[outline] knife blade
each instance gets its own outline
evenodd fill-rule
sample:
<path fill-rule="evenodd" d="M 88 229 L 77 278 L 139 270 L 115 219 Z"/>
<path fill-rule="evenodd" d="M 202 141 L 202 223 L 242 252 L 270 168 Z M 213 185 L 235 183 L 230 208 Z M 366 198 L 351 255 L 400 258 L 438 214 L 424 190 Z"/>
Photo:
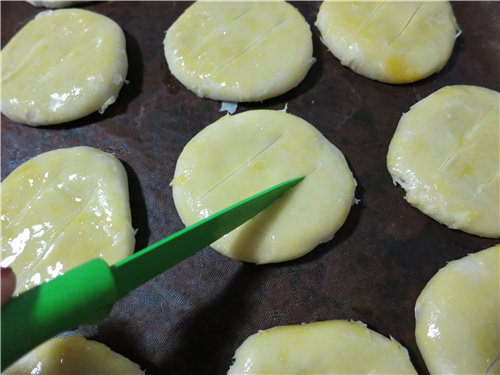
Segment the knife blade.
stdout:
<path fill-rule="evenodd" d="M 58 333 L 86 324 L 95 324 L 108 316 L 115 302 L 142 284 L 194 254 L 236 228 L 262 211 L 289 189 L 301 181 L 305 177 L 298 177 L 276 185 L 216 213 L 110 266 L 102 258 L 97 258 L 83 264 L 53 279 L 12 298 L 1 310 L 1 367 L 2 371 L 27 352 Z"/>

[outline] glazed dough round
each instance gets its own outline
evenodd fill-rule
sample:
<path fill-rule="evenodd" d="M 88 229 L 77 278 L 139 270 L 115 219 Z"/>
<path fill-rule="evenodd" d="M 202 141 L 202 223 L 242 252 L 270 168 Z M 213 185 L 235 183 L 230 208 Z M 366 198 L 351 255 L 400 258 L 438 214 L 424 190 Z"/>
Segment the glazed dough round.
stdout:
<path fill-rule="evenodd" d="M 186 10 L 168 30 L 164 42 L 165 56 L 172 74 L 189 89 L 201 97 L 232 102 L 259 101 L 279 95 L 291 89 L 300 83 L 314 61 L 312 54 L 312 38 L 309 26 L 300 13 L 291 5 L 283 1 L 261 2 L 249 2 L 201 1 L 195 3 Z"/>
<path fill-rule="evenodd" d="M 122 164 L 112 155 L 93 148 L 80 146 L 72 148 L 54 150 L 38 155 L 16 168 L 1 184 L 1 225 L 2 267 L 11 266 L 17 277 L 16 294 L 61 274 L 76 266 L 96 257 L 101 257 L 111 265 L 133 253 L 135 242 L 134 231 L 131 224 L 127 177 Z"/>
<path fill-rule="evenodd" d="M 32 126 L 60 124 L 83 117 L 97 110 L 101 113 L 115 101 L 126 77 L 128 65 L 123 31 L 113 20 L 96 13 L 79 9 L 62 9 L 41 12 L 18 32 L 2 50 L 1 109 L 6 116 L 15 121 Z"/>
<path fill-rule="evenodd" d="M 30 352 L 16 362 L 3 373 L 5 375 L 27 375 L 31 374 L 44 375 L 93 375 L 97 374 L 104 375 L 115 375 L 119 374 L 136 375 L 144 375 L 139 366 L 121 355 L 111 350 L 105 345 L 96 341 L 88 340 L 79 335 L 74 335 L 67 337 L 60 337 L 51 339 Z"/>
<path fill-rule="evenodd" d="M 190 225 L 224 208 L 274 185 L 295 177 L 306 176 L 306 178 L 257 216 L 212 244 L 214 249 L 234 259 L 256 263 L 280 262 L 300 257 L 315 248 L 318 244 L 330 240 L 346 219 L 354 199 L 355 181 L 342 153 L 307 122 L 297 117 L 280 111 L 254 110 L 233 116 L 227 115 L 202 130 L 186 145 L 178 160 L 172 185 L 175 204 L 181 218 L 186 225 Z"/>
<path fill-rule="evenodd" d="M 407 83 L 422 79 L 442 69 L 450 57 L 457 34 L 457 26 L 451 6 L 447 1 L 409 2 L 405 1 L 397 2 L 362 2 L 326 1 L 321 4 L 315 25 L 320 29 L 322 41 L 340 62 L 357 73 L 372 79 L 389 83 Z"/>
<path fill-rule="evenodd" d="M 393 339 L 389 339 L 369 329 L 363 324 L 359 322 L 350 322 L 342 320 L 334 320 L 298 325 L 277 327 L 257 333 L 247 338 L 241 346 L 236 351 L 233 364 L 228 371 L 228 375 L 257 374 L 411 374 L 417 374 L 409 358 L 407 350 Z"/>
<path fill-rule="evenodd" d="M 421 292 L 415 306 L 416 324 L 416 338 L 419 349 L 431 374 L 494 374 L 493 368 L 500 360 L 500 332 L 499 285 L 500 244 L 490 248 L 449 263 L 432 278 Z"/>
<path fill-rule="evenodd" d="M 394 180 L 406 190 L 406 200 L 423 212 L 451 228 L 482 236 L 495 238 L 500 237 L 500 194 L 499 167 L 500 163 L 499 132 L 499 94 L 491 90 L 474 86 L 449 86 L 441 89 L 412 106 L 410 111 L 402 116 L 389 147 L 387 158 L 388 169 Z"/>

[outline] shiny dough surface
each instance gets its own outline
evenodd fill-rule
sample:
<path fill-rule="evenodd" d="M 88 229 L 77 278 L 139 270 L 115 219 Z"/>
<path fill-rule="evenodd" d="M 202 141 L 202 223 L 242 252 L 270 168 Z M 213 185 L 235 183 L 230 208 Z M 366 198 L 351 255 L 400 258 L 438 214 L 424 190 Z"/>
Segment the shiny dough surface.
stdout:
<path fill-rule="evenodd" d="M 164 41 L 165 56 L 172 74 L 189 89 L 201 97 L 232 102 L 259 101 L 282 94 L 299 84 L 305 76 L 314 61 L 311 31 L 303 16 L 291 5 L 283 1 L 255 2 L 198 1 L 188 8 L 167 31 Z"/>
<path fill-rule="evenodd" d="M 259 374 L 417 374 L 409 358 L 407 350 L 393 339 L 389 339 L 370 329 L 360 322 L 352 322 L 341 320 L 333 320 L 299 325 L 275 327 L 255 334 L 246 339 L 236 351 L 233 364 L 228 371 L 228 375 Z"/>
<path fill-rule="evenodd" d="M 0 221 L 1 227 L 2 267 L 11 266 L 17 277 L 16 294 L 63 273 L 76 266 L 96 257 L 101 257 L 111 265 L 134 252 L 135 239 L 131 221 L 127 178 L 125 170 L 120 161 L 110 154 L 88 147 L 80 146 L 75 148 L 58 149 L 41 154 L 27 161 L 14 170 L 1 184 L 1 210 Z"/>
<path fill-rule="evenodd" d="M 416 325 L 416 338 L 418 347 L 431 374 L 500 374 L 500 323 L 499 294 L 500 282 L 499 278 L 500 244 L 479 252 L 451 262 L 441 269 L 428 283 L 422 291 L 415 305 Z"/>
<path fill-rule="evenodd" d="M 2 73 L 1 78 L 1 110 L 9 118 L 20 123 L 34 126 L 59 124 L 77 119 L 96 111 L 102 112 L 115 101 L 127 75 L 128 66 L 124 33 L 116 23 L 107 17 L 96 13 L 80 9 L 62 9 L 41 12 L 21 29 L 9 42 L 1 52 Z"/>
<path fill-rule="evenodd" d="M 139 366 L 121 355 L 113 351 L 105 345 L 96 341 L 86 339 L 79 335 L 72 336 L 54 338 L 42 344 L 27 354 L 12 365 L 2 374 L 7 375 L 94 375 L 98 374 L 103 375 L 144 375 Z"/>
<path fill-rule="evenodd" d="M 417 81 L 442 69 L 451 55 L 457 32 L 457 26 L 451 6 L 447 1 L 428 1 L 424 2 L 398 1 L 379 2 L 375 1 L 354 2 L 340 1 L 324 1 L 321 6 L 315 24 L 321 32 L 321 40 L 341 63 L 357 73 L 372 79 L 389 83 L 405 83 Z"/>
<path fill-rule="evenodd" d="M 241 113 L 234 116 L 227 115 L 202 130 L 186 145 L 178 159 L 172 184 L 175 205 L 185 225 L 190 225 L 228 206 L 274 185 L 292 178 L 302 176 L 307 177 L 257 216 L 211 245 L 214 249 L 234 259 L 256 263 L 280 262 L 299 257 L 314 249 L 318 244 L 330 240 L 346 219 L 354 199 L 355 181 L 342 153 L 315 128 L 304 120 L 281 111 L 255 110 Z"/>
<path fill-rule="evenodd" d="M 406 200 L 423 212 L 451 228 L 486 237 L 496 238 L 500 237 L 500 192 L 499 167 L 500 163 L 499 130 L 499 93 L 485 88 L 461 85 L 444 87 L 411 107 L 410 111 L 402 116 L 390 144 L 387 159 L 388 169 L 394 180 L 406 190 Z"/>

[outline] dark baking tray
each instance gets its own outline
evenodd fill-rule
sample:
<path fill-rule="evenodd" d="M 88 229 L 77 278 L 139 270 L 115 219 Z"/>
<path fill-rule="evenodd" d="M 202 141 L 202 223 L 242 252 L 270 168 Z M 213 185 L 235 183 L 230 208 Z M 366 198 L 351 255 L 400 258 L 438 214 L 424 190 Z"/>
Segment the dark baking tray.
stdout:
<path fill-rule="evenodd" d="M 98 325 L 81 327 L 75 331 L 103 343 L 141 365 L 150 374 L 224 374 L 230 366 L 235 349 L 252 333 L 275 326 L 334 319 L 360 320 L 383 335 L 391 335 L 407 348 L 418 373 L 428 373 L 414 339 L 414 307 L 416 299 L 428 280 L 447 262 L 488 247 L 498 242 L 449 229 L 426 216 L 405 201 L 403 189 L 394 186 L 386 167 L 387 148 L 400 117 L 414 103 L 447 84 L 472 84 L 500 90 L 499 66 L 500 2 L 456 2 L 452 4 L 458 22 L 463 32 L 457 40 L 450 60 L 442 71 L 414 84 L 391 85 L 369 80 L 343 67 L 321 42 L 314 24 L 320 2 L 293 2 L 311 26 L 316 62 L 300 85 L 282 96 L 259 103 L 240 103 L 237 112 L 259 108 L 282 109 L 287 103 L 289 111 L 314 125 L 343 152 L 358 182 L 356 193 L 361 202 L 353 207 L 345 224 L 334 238 L 300 259 L 279 264 L 257 266 L 229 259 L 208 248 L 150 281 L 117 303 L 110 316 Z M 102 115 L 95 113 L 80 120 L 62 125 L 36 128 L 20 125 L 2 116 L 1 156 L 2 180 L 17 166 L 40 153 L 56 148 L 88 145 L 112 153 L 124 163 L 128 174 L 134 228 L 138 229 L 136 250 L 140 249 L 183 227 L 174 207 L 170 185 L 177 158 L 183 147 L 196 133 L 223 115 L 219 112 L 220 102 L 199 98 L 180 84 L 170 73 L 164 57 L 162 42 L 167 29 L 190 3 L 186 2 L 115 2 L 92 2 L 81 7 L 107 15 L 120 24 L 126 34 L 129 63 L 128 84 L 122 90 L 117 101 Z M 1 34 L 2 47 L 29 19 L 42 10 L 23 2 L 1 1 Z"/>

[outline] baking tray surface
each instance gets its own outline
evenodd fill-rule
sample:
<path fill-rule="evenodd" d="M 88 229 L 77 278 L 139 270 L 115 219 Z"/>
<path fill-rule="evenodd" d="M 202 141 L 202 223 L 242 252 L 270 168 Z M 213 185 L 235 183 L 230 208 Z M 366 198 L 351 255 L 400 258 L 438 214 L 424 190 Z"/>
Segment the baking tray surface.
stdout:
<path fill-rule="evenodd" d="M 387 148 L 400 118 L 414 103 L 447 85 L 468 84 L 499 90 L 500 2 L 453 2 L 452 6 L 462 33 L 457 40 L 451 58 L 442 71 L 414 84 L 391 85 L 369 80 L 342 66 L 320 41 L 320 35 L 314 24 L 320 2 L 293 2 L 311 26 L 316 61 L 302 83 L 284 95 L 258 103 L 239 103 L 237 113 L 252 109 L 283 109 L 308 121 L 344 153 L 357 181 L 356 196 L 361 202 L 353 207 L 344 225 L 334 238 L 301 258 L 281 264 L 256 265 L 235 261 L 207 248 L 140 287 L 118 302 L 109 317 L 97 325 L 81 327 L 73 331 L 103 343 L 141 365 L 147 374 L 226 374 L 235 350 L 249 335 L 275 326 L 334 319 L 361 320 L 370 328 L 386 336 L 391 335 L 407 348 L 418 373 L 426 374 L 427 370 L 415 342 L 414 304 L 420 292 L 430 278 L 448 262 L 493 245 L 498 242 L 449 229 L 423 214 L 405 202 L 403 189 L 394 185 L 386 167 Z M 202 129 L 222 116 L 220 102 L 197 97 L 171 75 L 165 60 L 162 43 L 166 30 L 191 3 L 168 1 L 114 2 L 91 2 L 78 6 L 109 16 L 122 27 L 126 35 L 130 83 L 122 88 L 117 101 L 102 115 L 96 113 L 68 124 L 35 128 L 17 124 L 1 115 L 1 174 L 3 179 L 17 166 L 40 153 L 57 148 L 87 145 L 112 153 L 121 160 L 127 171 L 134 228 L 138 228 L 136 251 L 184 227 L 173 205 L 171 186 L 176 161 L 185 144 Z M 43 10 L 25 2 L 1 1 L 1 40 L 2 48 L 26 22 Z"/>

